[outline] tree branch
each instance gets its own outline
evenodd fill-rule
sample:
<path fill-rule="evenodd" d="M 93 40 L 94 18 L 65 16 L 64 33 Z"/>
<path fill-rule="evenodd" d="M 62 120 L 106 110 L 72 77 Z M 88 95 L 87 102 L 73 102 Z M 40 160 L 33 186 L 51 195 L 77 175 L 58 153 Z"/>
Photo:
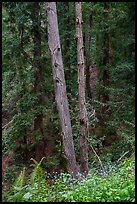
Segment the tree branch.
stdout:
<path fill-rule="evenodd" d="M 96 152 L 92 145 L 90 145 L 91 148 L 93 152 L 97 158 L 100 164 L 103 171 L 106 172 L 107 176 L 108 174 L 103 166 L 102 162 L 100 158 Z"/>
<path fill-rule="evenodd" d="M 116 162 L 114 166 L 117 166 L 119 162 L 124 156 L 130 152 L 131 151 L 128 151 L 124 153 Z"/>
<path fill-rule="evenodd" d="M 7 124 L 2 127 L 2 130 L 6 128 L 4 127 L 6 127 L 11 123 L 14 121 L 12 119 L 11 121 L 7 123 Z"/>
<path fill-rule="evenodd" d="M 93 101 L 97 103 L 98 103 L 103 106 L 108 105 L 107 103 L 103 103 L 99 101 L 95 100 Z"/>

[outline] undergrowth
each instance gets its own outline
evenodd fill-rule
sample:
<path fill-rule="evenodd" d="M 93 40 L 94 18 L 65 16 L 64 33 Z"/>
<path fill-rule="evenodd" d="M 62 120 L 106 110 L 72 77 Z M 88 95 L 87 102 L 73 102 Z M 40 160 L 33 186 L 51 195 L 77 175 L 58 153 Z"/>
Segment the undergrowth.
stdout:
<path fill-rule="evenodd" d="M 135 202 L 135 159 L 133 155 L 131 158 L 126 159 L 117 166 L 111 164 L 110 162 L 105 168 L 107 173 L 99 169 L 91 169 L 87 178 L 86 178 L 79 173 L 78 175 L 78 179 L 72 179 L 68 173 L 62 173 L 59 175 L 55 173 L 52 177 L 52 185 L 48 185 L 47 180 L 44 178 L 49 176 L 45 174 L 40 165 L 42 160 L 38 163 L 33 159 L 34 165 L 34 169 L 26 183 L 24 178 L 25 174 L 25 169 L 22 171 L 9 192 L 4 196 L 4 201 L 11 202 L 122 202 L 120 201 L 129 202 Z"/>

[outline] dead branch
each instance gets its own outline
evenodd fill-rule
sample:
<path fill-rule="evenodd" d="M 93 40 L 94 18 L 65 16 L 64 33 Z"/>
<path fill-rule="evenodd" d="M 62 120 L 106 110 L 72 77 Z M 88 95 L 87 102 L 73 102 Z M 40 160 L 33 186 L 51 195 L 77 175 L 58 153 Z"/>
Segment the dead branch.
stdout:
<path fill-rule="evenodd" d="M 108 174 L 103 166 L 103 164 L 100 158 L 96 152 L 92 145 L 90 145 L 91 148 L 93 152 L 97 158 L 100 164 L 103 171 L 106 172 L 107 176 Z"/>
<path fill-rule="evenodd" d="M 119 162 L 120 161 L 121 161 L 124 156 L 130 152 L 128 151 L 124 153 L 116 162 L 114 166 L 117 166 Z"/>
<path fill-rule="evenodd" d="M 97 103 L 98 103 L 103 106 L 107 105 L 108 107 L 108 104 L 107 103 L 103 103 L 99 101 L 95 100 L 93 101 Z"/>
<path fill-rule="evenodd" d="M 9 124 L 13 122 L 13 120 L 11 120 L 11 121 L 7 123 L 7 124 L 2 127 L 2 130 L 6 128 Z"/>

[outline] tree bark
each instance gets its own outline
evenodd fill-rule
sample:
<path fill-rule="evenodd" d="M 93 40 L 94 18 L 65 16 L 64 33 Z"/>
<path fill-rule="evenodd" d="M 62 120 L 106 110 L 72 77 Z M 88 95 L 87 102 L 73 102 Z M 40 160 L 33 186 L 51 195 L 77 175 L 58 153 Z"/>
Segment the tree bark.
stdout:
<path fill-rule="evenodd" d="M 65 30 L 66 30 L 64 42 L 64 62 L 66 66 L 67 69 L 65 75 L 66 80 L 70 80 L 71 76 L 70 75 L 70 57 L 69 53 L 70 45 L 70 37 L 69 33 L 71 24 L 70 23 L 70 16 L 68 15 L 69 11 L 69 2 L 62 2 L 64 6 L 64 27 L 66 27 Z M 71 91 L 71 87 L 69 86 L 68 85 L 68 89 L 69 93 Z"/>
<path fill-rule="evenodd" d="M 88 149 L 87 145 L 88 127 L 88 121 L 87 112 L 85 104 L 85 73 L 84 54 L 83 40 L 82 25 L 82 15 L 81 6 L 81 2 L 76 2 L 76 29 L 77 47 L 77 55 L 78 73 L 78 92 L 79 110 L 79 124 L 80 142 L 80 149 L 81 167 L 81 171 L 86 174 L 88 174 Z"/>
<path fill-rule="evenodd" d="M 92 21 L 92 14 L 90 14 L 89 19 L 89 30 L 86 34 L 85 32 L 85 49 L 86 65 L 86 88 L 87 96 L 90 98 L 92 98 L 92 91 L 90 87 L 90 70 L 91 60 L 90 51 L 91 37 Z"/>
<path fill-rule="evenodd" d="M 24 161 L 25 164 L 28 159 L 28 140 L 29 136 L 28 132 L 28 128 L 24 127 L 22 131 L 23 137 L 23 139 L 22 144 L 23 142 L 25 149 L 24 147 L 24 152 L 23 152 L 24 154 L 24 159 L 23 157 Z M 21 68 L 20 65 L 19 66 L 17 62 L 16 65 L 16 71 L 17 77 L 19 81 L 20 87 L 23 86 L 21 87 L 27 90 L 26 87 L 25 83 L 22 83 L 21 77 L 22 73 L 22 68 L 21 70 L 22 66 Z M 22 115 L 24 111 L 20 108 L 18 106 L 17 110 L 17 114 L 21 114 Z M 19 96 L 18 94 L 18 100 L 19 100 L 23 97 L 24 93 L 21 92 Z"/>
<path fill-rule="evenodd" d="M 109 52 L 110 46 L 109 32 L 107 31 L 105 31 L 104 36 L 104 55 L 103 64 L 105 68 L 103 72 L 103 84 L 104 88 L 110 87 L 109 86 L 109 67 L 108 67 L 110 63 L 110 56 Z M 102 96 L 102 102 L 106 104 L 108 103 L 109 99 L 109 93 L 108 95 L 107 91 L 104 90 Z M 109 4 L 108 2 L 104 2 L 105 16 L 106 19 L 108 19 Z M 110 105 L 106 105 L 102 107 L 102 112 L 103 114 L 107 114 L 107 113 L 109 106 Z M 106 30 L 108 27 L 108 25 L 106 25 Z"/>
<path fill-rule="evenodd" d="M 37 97 L 37 102 L 33 105 L 36 107 L 36 111 L 39 107 L 40 109 L 38 113 L 36 113 L 36 116 L 34 120 L 34 140 L 36 140 L 37 133 L 38 134 L 42 135 L 42 138 L 46 137 L 45 136 L 43 122 L 43 118 L 42 107 L 44 103 L 44 99 L 42 91 L 42 74 L 41 55 L 41 31 L 40 12 L 40 7 L 39 2 L 33 2 L 32 5 L 31 15 L 32 21 L 33 42 L 34 46 L 34 64 L 33 62 L 34 66 L 35 70 L 36 70 L 34 75 L 35 79 L 34 84 L 34 91 Z"/>
<path fill-rule="evenodd" d="M 89 84 L 90 82 L 90 87 L 92 99 L 93 101 L 97 99 L 97 84 L 99 80 L 99 78 L 97 66 L 95 62 L 93 60 L 89 68 L 90 79 Z"/>
<path fill-rule="evenodd" d="M 78 171 L 78 167 L 76 163 L 76 162 L 73 139 L 72 134 L 71 120 L 70 119 L 69 108 L 67 96 L 66 92 L 66 88 L 64 72 L 61 49 L 59 35 L 58 24 L 56 6 L 56 2 L 47 2 L 46 5 L 47 14 L 48 26 L 48 41 L 49 47 L 51 54 L 52 67 L 54 84 L 55 86 L 55 95 L 57 106 L 58 111 L 62 130 L 64 151 L 67 161 L 67 168 L 70 174 L 74 177 L 75 177 Z"/>

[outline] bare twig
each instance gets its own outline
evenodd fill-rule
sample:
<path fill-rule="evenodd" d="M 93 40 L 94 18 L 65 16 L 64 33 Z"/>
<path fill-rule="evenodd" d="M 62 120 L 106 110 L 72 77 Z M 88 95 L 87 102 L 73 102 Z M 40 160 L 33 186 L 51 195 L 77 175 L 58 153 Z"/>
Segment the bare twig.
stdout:
<path fill-rule="evenodd" d="M 2 127 L 2 130 L 6 128 L 9 124 L 13 122 L 13 120 L 11 120 L 11 121 L 7 123 L 7 124 Z"/>
<path fill-rule="evenodd" d="M 115 110 L 115 114 L 120 110 L 123 105 L 124 104 L 120 105 L 116 111 Z"/>
<path fill-rule="evenodd" d="M 121 162 L 121 160 L 124 156 L 130 152 L 131 151 L 128 151 L 124 153 L 116 162 L 114 166 L 117 166 L 119 162 L 120 160 Z"/>
<path fill-rule="evenodd" d="M 90 117 L 96 116 L 95 115 L 95 110 L 94 108 L 93 112 Z"/>
<path fill-rule="evenodd" d="M 107 105 L 108 107 L 108 104 L 107 103 L 103 103 L 99 101 L 95 100 L 93 101 L 97 103 L 98 103 L 103 106 Z"/>
<path fill-rule="evenodd" d="M 107 176 L 108 174 L 103 166 L 102 162 L 100 158 L 96 152 L 92 145 L 90 145 L 91 148 L 98 160 L 101 166 L 103 171 L 106 172 Z"/>
<path fill-rule="evenodd" d="M 133 126 L 134 128 L 135 126 L 136 125 L 132 123 L 124 120 L 124 122 L 128 124 Z"/>

